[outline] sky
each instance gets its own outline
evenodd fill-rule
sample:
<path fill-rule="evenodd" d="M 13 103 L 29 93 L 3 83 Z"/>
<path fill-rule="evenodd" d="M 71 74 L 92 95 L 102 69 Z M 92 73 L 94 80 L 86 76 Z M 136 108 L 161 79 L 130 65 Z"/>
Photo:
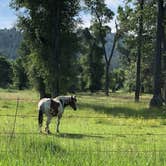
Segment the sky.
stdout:
<path fill-rule="evenodd" d="M 10 28 L 14 26 L 16 22 L 17 18 L 15 11 L 10 8 L 9 5 L 10 0 L 0 0 L 0 29 L 6 28 Z"/>
<path fill-rule="evenodd" d="M 0 29 L 8 28 L 8 29 L 13 27 L 16 23 L 17 19 L 17 14 L 14 10 L 9 7 L 9 4 L 11 0 L 0 0 Z M 115 14 L 116 14 L 118 6 L 121 5 L 123 5 L 123 0 L 105 0 L 106 4 L 112 9 Z M 87 14 L 82 14 L 81 17 L 83 19 L 83 23 L 84 23 L 83 27 L 88 27 L 90 24 L 90 16 Z M 115 27 L 114 29 L 114 21 L 115 20 L 111 21 L 109 25 L 110 25 L 114 32 Z"/>

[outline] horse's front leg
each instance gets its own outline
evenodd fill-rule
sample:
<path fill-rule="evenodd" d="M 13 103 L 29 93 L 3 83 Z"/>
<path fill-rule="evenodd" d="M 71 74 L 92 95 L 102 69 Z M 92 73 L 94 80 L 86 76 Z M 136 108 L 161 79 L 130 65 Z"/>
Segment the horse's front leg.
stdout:
<path fill-rule="evenodd" d="M 59 133 L 59 130 L 60 120 L 62 116 L 63 115 L 58 115 L 57 117 L 57 121 L 56 132 Z"/>
<path fill-rule="evenodd" d="M 47 118 L 45 131 L 46 131 L 47 134 L 50 134 L 51 133 L 49 129 L 49 125 L 51 121 L 52 117 L 53 116 L 48 116 Z"/>

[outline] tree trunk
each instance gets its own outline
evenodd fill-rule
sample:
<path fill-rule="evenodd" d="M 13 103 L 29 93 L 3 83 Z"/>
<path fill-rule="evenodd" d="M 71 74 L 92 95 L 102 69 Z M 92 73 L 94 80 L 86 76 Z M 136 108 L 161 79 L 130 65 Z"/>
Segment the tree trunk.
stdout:
<path fill-rule="evenodd" d="M 54 16 L 53 21 L 53 61 L 54 65 L 52 66 L 53 68 L 53 73 L 54 73 L 52 77 L 53 77 L 52 88 L 52 97 L 55 97 L 59 95 L 59 78 L 60 80 L 59 73 L 59 66 L 60 50 L 60 1 L 56 1 L 55 3 L 56 7 L 56 11 L 52 12 L 54 13 L 53 16 Z"/>
<path fill-rule="evenodd" d="M 161 90 L 161 55 L 162 51 L 161 50 L 162 46 L 161 48 L 162 42 L 162 27 L 164 23 L 163 20 L 163 16 L 164 14 L 162 8 L 163 10 L 163 0 L 158 0 L 158 9 L 157 22 L 157 26 L 156 43 L 156 47 L 155 64 L 154 81 L 154 89 L 153 96 L 150 102 L 150 106 L 153 107 L 158 107 L 162 106 L 162 102 L 164 101 L 162 101 Z"/>
<path fill-rule="evenodd" d="M 138 41 L 137 56 L 137 61 L 136 76 L 136 82 L 135 97 L 135 102 L 139 102 L 140 91 L 141 83 L 141 77 L 140 79 L 141 75 L 141 55 L 142 45 L 142 41 L 143 25 L 143 14 L 144 0 L 141 0 L 140 3 L 140 11 L 141 9 L 139 20 L 139 28 L 138 37 Z"/>
<path fill-rule="evenodd" d="M 109 78 L 109 67 L 110 65 L 106 62 L 105 76 L 106 77 L 105 80 L 105 92 L 106 96 L 109 96 L 109 85 L 110 81 Z"/>
<path fill-rule="evenodd" d="M 90 79 L 90 87 L 89 88 L 92 94 L 94 92 L 94 88 L 92 86 L 92 75 L 94 74 L 93 71 L 93 66 L 92 68 L 93 64 L 93 54 L 95 47 L 95 41 L 92 46 L 92 44 L 90 44 L 91 51 L 90 49 L 89 58 L 89 65 Z"/>
<path fill-rule="evenodd" d="M 162 96 L 165 103 L 166 105 L 166 37 L 165 30 L 166 26 L 163 25 L 165 24 L 163 24 L 162 29 L 162 35 L 163 39 L 162 37 L 163 48 L 163 52 L 162 63 L 163 61 L 162 66 Z M 163 18 L 163 23 L 164 23 L 164 20 L 166 20 L 166 3 L 164 7 L 163 5 L 162 12 L 163 16 L 162 20 Z"/>
<path fill-rule="evenodd" d="M 105 75 L 106 73 L 105 87 L 105 93 L 108 97 L 109 95 L 109 90 L 110 84 L 109 71 L 111 62 L 114 52 L 116 44 L 116 42 L 117 42 L 119 37 L 118 34 L 118 29 L 116 33 L 116 35 L 115 33 L 113 44 L 110 55 L 108 61 L 105 57 L 106 65 L 106 69 L 105 73 L 106 71 Z"/>
<path fill-rule="evenodd" d="M 44 82 L 43 78 L 39 77 L 38 79 L 37 77 L 38 86 L 38 90 L 40 95 L 40 99 L 46 97 L 46 91 Z"/>

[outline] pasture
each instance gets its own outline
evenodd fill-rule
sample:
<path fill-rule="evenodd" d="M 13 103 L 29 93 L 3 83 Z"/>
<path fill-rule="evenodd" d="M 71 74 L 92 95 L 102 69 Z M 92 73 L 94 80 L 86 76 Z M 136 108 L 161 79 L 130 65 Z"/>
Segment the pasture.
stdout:
<path fill-rule="evenodd" d="M 60 130 L 60 134 L 55 134 L 55 124 L 57 120 L 53 119 L 50 125 L 51 135 L 39 134 L 38 129 L 37 114 L 37 108 L 38 96 L 36 92 L 32 91 L 10 91 L 0 90 L 0 165 L 6 166 L 10 165 L 15 166 L 32 166 L 44 165 L 51 166 L 55 165 L 58 166 L 133 166 L 162 166 L 166 165 L 166 109 L 162 108 L 161 110 L 155 109 L 149 109 L 149 103 L 150 95 L 141 95 L 141 103 L 134 103 L 133 98 L 133 94 L 125 93 L 115 93 L 107 97 L 101 94 L 97 94 L 93 95 L 89 94 L 78 94 L 78 110 L 74 111 L 69 107 L 66 108 L 61 121 Z M 18 96 L 19 98 L 15 127 L 14 126 L 15 115 Z M 12 133 L 13 129 L 14 128 L 14 133 Z"/>

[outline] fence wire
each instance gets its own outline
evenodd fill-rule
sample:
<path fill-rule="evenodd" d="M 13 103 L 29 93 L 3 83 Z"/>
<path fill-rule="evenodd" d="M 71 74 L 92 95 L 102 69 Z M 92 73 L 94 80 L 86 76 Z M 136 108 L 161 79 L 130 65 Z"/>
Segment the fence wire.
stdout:
<path fill-rule="evenodd" d="M 93 136 L 91 137 L 95 136 L 93 137 L 98 136 L 122 136 L 120 137 L 129 136 L 165 136 L 166 134 L 166 133 L 72 133 L 75 134 L 84 134 L 86 138 L 86 134 L 87 136 L 89 135 Z M 13 135 L 11 134 L 16 135 L 42 135 L 41 133 L 35 132 L 13 132 L 15 133 L 9 132 L 3 132 L 5 131 L 1 132 L 0 130 L 0 136 L 3 135 Z M 49 134 L 51 135 L 47 134 L 50 136 L 57 136 L 58 138 L 58 135 L 54 134 Z M 44 133 L 43 133 L 43 135 L 48 135 Z M 68 133 L 62 133 L 64 135 Z M 59 136 L 61 136 L 60 134 Z"/>
<path fill-rule="evenodd" d="M 90 151 L 92 150 L 88 151 L 84 151 L 80 150 L 82 151 L 66 151 L 62 153 L 65 154 L 63 153 L 68 154 L 72 153 L 77 154 L 87 154 L 87 152 L 90 153 L 95 153 L 93 154 L 98 153 L 127 153 L 125 154 L 132 153 L 166 153 L 166 150 L 157 150 L 153 151 L 147 150 L 122 150 L 124 151 L 120 150 L 109 150 L 103 151 L 105 150 L 101 151 L 100 150 L 96 151 Z M 5 150 L 7 151 L 3 150 L 5 151 L 0 151 L 2 153 L 14 153 L 17 151 L 11 150 L 13 151 Z M 28 151 L 23 151 L 26 152 L 30 152 Z M 57 152 L 58 154 L 58 151 Z"/>
<path fill-rule="evenodd" d="M 11 100 L 15 101 L 17 100 L 16 112 L 13 116 L 13 114 L 0 114 L 0 117 L 9 117 L 14 118 L 14 125 L 13 130 L 8 132 L 0 131 L 0 136 L 10 136 L 10 142 L 12 141 L 11 139 L 14 139 L 14 135 L 42 135 L 37 132 L 15 132 L 16 118 L 36 118 L 39 116 L 35 115 L 18 114 L 17 115 L 19 102 L 23 102 L 25 101 L 28 102 L 33 102 L 37 103 L 38 101 L 39 100 L 31 99 L 19 99 L 19 101 L 15 98 L 9 99 L 10 98 L 1 99 L 0 97 L 0 100 Z M 80 150 L 82 151 L 72 151 L 72 150 L 64 152 L 62 153 L 77 153 L 81 154 L 94 153 L 94 154 L 99 153 L 122 153 L 126 154 L 131 153 L 166 153 L 166 149 L 158 150 L 154 149 L 156 150 L 99 150 L 95 151 L 91 150 L 86 151 Z M 121 136 L 121 137 L 128 136 L 152 136 L 150 137 L 157 136 L 166 136 L 166 133 L 83 133 L 84 135 L 101 136 L 106 136 L 105 138 L 107 138 L 107 136 Z M 75 115 L 77 116 L 65 116 L 62 118 L 68 118 L 68 119 L 72 118 L 76 119 L 80 118 L 81 119 L 110 119 L 114 118 L 114 115 L 110 116 L 96 116 L 98 117 L 92 116 L 79 116 Z M 149 118 L 153 117 L 154 119 L 158 119 L 159 117 L 160 116 L 164 118 L 164 119 L 166 118 L 162 116 L 166 116 L 165 112 L 161 114 L 146 114 L 134 115 L 131 117 L 137 117 L 141 118 L 142 116 L 148 118 L 149 116 Z M 116 113 L 116 117 L 121 118 L 132 118 L 129 116 L 127 116 Z M 13 150 L 1 150 L 0 153 L 15 153 L 15 151 Z M 50 135 L 56 137 L 57 136 L 58 138 L 58 135 L 54 134 Z M 121 125 L 112 125 L 115 126 L 123 126 Z M 74 133 L 77 134 L 81 134 L 79 133 Z M 0 111 L 4 111 L 2 110 L 0 110 Z"/>
<path fill-rule="evenodd" d="M 121 118 L 126 118 L 124 119 L 133 117 L 138 118 L 149 118 L 153 117 L 153 119 L 159 119 L 159 116 L 161 119 L 161 116 L 164 120 L 166 118 L 166 114 L 149 114 L 135 115 L 129 116 L 125 115 L 121 115 L 121 113 L 118 114 L 117 112 L 116 116 L 112 115 L 113 116 L 76 116 L 78 115 L 74 116 L 63 116 L 63 118 L 77 118 L 78 120 L 78 118 L 82 119 L 80 118 L 85 119 L 111 119 L 116 117 Z M 39 117 L 36 115 L 32 115 L 18 114 L 17 117 L 22 118 L 28 117 L 31 118 L 35 118 Z M 15 117 L 15 115 L 11 114 L 0 114 L 0 117 Z"/>

